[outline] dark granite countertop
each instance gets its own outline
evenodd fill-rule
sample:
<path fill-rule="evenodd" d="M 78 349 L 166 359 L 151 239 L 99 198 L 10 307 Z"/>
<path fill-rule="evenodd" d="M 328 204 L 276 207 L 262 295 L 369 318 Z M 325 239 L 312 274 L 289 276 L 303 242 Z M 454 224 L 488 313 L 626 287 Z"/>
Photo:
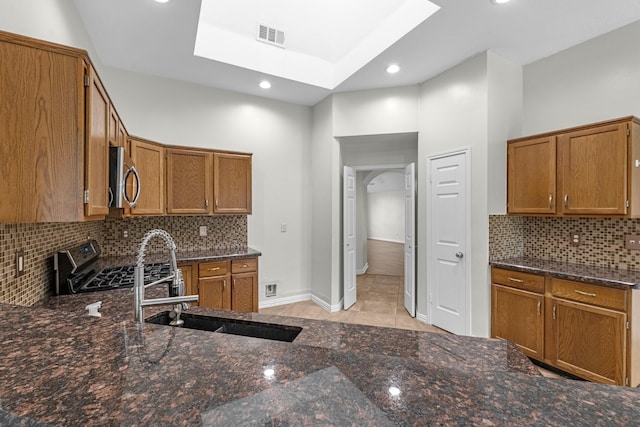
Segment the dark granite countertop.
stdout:
<path fill-rule="evenodd" d="M 640 288 L 640 271 L 621 270 L 602 267 L 589 266 L 578 264 L 540 259 L 527 257 L 516 257 L 512 258 L 490 261 L 492 266 L 530 273 L 541 274 L 548 274 L 559 278 L 625 289 L 632 288 Z"/>
<path fill-rule="evenodd" d="M 216 249 L 192 251 L 176 251 L 176 259 L 178 263 L 220 261 L 251 258 L 261 256 L 261 252 L 249 247 L 236 247 L 234 248 Z M 131 265 L 136 265 L 136 255 L 129 255 L 127 256 L 114 256 L 100 257 L 100 268 L 116 266 Z M 148 254 L 144 257 L 146 262 L 166 262 L 168 258 L 167 252 L 156 254 Z"/>
<path fill-rule="evenodd" d="M 141 326 L 132 321 L 132 290 L 119 290 L 52 298 L 41 306 L 29 308 L 0 304 L 0 410 L 0 422 L 4 415 L 25 425 L 178 425 L 232 426 L 247 425 L 269 426 L 302 425 L 535 425 L 554 426 L 577 425 L 634 425 L 640 417 L 640 390 L 542 377 L 516 347 L 506 341 L 384 328 L 192 307 L 192 312 L 298 326 L 304 329 L 293 344 L 149 324 Z M 101 299 L 101 318 L 87 317 L 84 306 Z M 147 316 L 163 308 L 144 310 Z M 149 289 L 150 296 L 161 289 Z"/>

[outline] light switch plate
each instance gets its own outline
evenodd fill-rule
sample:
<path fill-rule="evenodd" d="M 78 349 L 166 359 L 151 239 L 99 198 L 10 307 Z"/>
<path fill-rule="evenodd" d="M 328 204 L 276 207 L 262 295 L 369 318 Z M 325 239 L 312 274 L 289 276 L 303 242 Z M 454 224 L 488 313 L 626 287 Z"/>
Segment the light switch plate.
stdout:
<path fill-rule="evenodd" d="M 199 235 L 202 237 L 206 237 L 207 235 L 207 226 L 200 226 L 199 229 Z"/>
<path fill-rule="evenodd" d="M 24 255 L 24 251 L 22 250 L 18 250 L 20 251 L 16 251 L 16 276 L 20 276 L 24 275 L 25 271 Z"/>

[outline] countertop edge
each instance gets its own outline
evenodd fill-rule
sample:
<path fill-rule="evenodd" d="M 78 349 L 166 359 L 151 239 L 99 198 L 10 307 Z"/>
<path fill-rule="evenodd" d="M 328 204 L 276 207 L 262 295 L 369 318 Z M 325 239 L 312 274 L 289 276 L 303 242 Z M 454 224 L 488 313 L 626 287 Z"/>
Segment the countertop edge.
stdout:
<path fill-rule="evenodd" d="M 622 289 L 640 289 L 640 271 L 620 270 L 609 269 L 602 267 L 597 267 L 547 260 L 523 257 L 519 257 L 497 260 L 493 260 L 489 262 L 490 266 L 501 268 L 530 273 L 537 274 L 549 275 L 554 277 Z"/>

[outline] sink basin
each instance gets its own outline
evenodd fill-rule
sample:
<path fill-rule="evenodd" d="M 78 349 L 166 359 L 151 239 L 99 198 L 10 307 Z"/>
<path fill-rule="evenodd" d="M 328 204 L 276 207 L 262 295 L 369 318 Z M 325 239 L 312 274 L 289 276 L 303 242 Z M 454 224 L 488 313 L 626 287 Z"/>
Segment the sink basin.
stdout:
<path fill-rule="evenodd" d="M 293 342 L 303 328 L 292 326 L 249 321 L 216 317 L 183 312 L 180 318 L 184 320 L 184 324 L 178 327 L 214 332 L 215 333 L 223 333 L 288 342 Z M 171 311 L 164 311 L 148 318 L 144 321 L 150 323 L 168 326 L 171 319 L 169 315 Z"/>

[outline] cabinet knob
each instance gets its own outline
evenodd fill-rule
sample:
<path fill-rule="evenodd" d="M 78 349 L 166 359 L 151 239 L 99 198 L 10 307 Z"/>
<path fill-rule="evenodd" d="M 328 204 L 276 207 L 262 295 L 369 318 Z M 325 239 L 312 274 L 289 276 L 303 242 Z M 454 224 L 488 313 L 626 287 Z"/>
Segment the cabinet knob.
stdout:
<path fill-rule="evenodd" d="M 461 252 L 457 252 L 455 255 L 457 258 L 462 259 L 464 256 L 465 255 Z"/>

